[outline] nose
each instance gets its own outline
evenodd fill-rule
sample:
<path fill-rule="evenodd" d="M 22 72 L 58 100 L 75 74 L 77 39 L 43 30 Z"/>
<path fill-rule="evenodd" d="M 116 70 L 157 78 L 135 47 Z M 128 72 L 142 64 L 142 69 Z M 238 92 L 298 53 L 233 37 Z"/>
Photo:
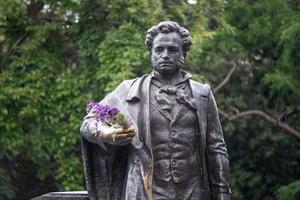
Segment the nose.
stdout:
<path fill-rule="evenodd" d="M 170 59 L 169 54 L 167 49 L 165 49 L 162 54 L 162 58 L 165 59 Z"/>

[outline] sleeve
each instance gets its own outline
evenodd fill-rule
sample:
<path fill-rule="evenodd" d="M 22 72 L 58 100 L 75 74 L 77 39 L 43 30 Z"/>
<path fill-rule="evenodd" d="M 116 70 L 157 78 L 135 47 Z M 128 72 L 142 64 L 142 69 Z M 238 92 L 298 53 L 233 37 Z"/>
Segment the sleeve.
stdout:
<path fill-rule="evenodd" d="M 230 194 L 231 192 L 229 186 L 229 164 L 227 151 L 223 135 L 221 124 L 219 118 L 217 106 L 214 98 L 212 92 L 210 92 L 209 97 L 207 119 L 207 149 L 206 149 L 208 169 L 208 175 L 210 182 L 210 186 L 212 194 L 212 200 L 230 200 Z"/>
<path fill-rule="evenodd" d="M 84 117 L 80 130 L 82 136 L 88 141 L 92 143 L 98 144 L 99 146 L 105 150 L 107 150 L 107 149 L 101 136 L 101 126 L 103 126 L 103 125 L 100 121 L 96 119 L 96 111 L 95 109 L 91 109 L 89 113 Z"/>
<path fill-rule="evenodd" d="M 101 136 L 101 129 L 102 131 L 104 126 L 108 126 L 104 123 L 101 123 L 101 121 L 97 121 L 96 116 L 96 111 L 95 109 L 91 109 L 87 115 L 85 116 L 81 125 L 80 131 L 82 136 L 89 142 L 94 143 L 99 145 L 103 150 L 108 151 L 112 145 L 109 144 L 104 142 Z M 112 92 L 105 97 L 100 103 L 108 104 L 116 106 L 116 107 L 121 108 L 123 104 L 124 100 L 120 100 L 128 93 L 129 86 L 130 87 L 133 80 L 125 80 Z"/>

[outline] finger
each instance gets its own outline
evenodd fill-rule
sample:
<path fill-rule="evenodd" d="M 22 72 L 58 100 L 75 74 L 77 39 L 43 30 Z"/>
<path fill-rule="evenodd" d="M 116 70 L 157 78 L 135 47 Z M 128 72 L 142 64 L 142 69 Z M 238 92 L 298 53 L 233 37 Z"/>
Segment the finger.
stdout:
<path fill-rule="evenodd" d="M 129 134 L 119 134 L 115 136 L 115 139 L 122 139 L 127 138 L 131 138 L 135 135 Z"/>
<path fill-rule="evenodd" d="M 132 136 L 132 137 L 136 135 L 136 133 L 134 132 L 122 132 L 114 135 L 119 136 L 126 136 L 124 135 Z"/>
<path fill-rule="evenodd" d="M 124 129 L 123 132 L 136 132 L 137 131 L 134 127 L 131 127 Z"/>
<path fill-rule="evenodd" d="M 132 138 L 133 136 L 125 134 L 120 134 L 122 135 L 116 135 L 115 138 L 117 140 L 127 138 Z"/>
<path fill-rule="evenodd" d="M 132 136 L 132 137 L 136 135 L 136 132 L 126 132 L 127 135 Z"/>
<path fill-rule="evenodd" d="M 114 134 L 121 134 L 125 131 L 121 128 L 117 128 L 114 130 Z"/>

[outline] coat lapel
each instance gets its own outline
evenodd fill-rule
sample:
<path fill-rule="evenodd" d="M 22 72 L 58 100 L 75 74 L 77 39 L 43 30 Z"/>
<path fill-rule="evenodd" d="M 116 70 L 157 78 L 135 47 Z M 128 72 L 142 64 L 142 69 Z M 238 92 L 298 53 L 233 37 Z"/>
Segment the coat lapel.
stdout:
<path fill-rule="evenodd" d="M 144 76 L 136 80 L 129 89 L 128 94 L 126 100 L 128 103 L 128 110 L 135 120 L 138 128 L 138 138 L 132 140 L 142 140 L 139 150 L 137 152 L 141 161 L 142 166 L 141 171 L 143 178 L 143 183 L 145 192 L 147 196 L 147 199 L 152 200 L 152 186 L 153 164 L 153 158 L 151 145 L 150 118 L 150 101 L 149 103 L 150 95 L 149 97 L 150 89 L 150 81 L 151 77 L 148 75 L 144 75 Z"/>
<path fill-rule="evenodd" d="M 150 120 L 150 101 L 149 103 L 150 95 L 149 97 L 150 91 L 150 84 L 151 78 L 149 75 L 145 75 L 133 82 L 133 83 L 130 88 L 127 95 L 126 100 L 129 104 L 129 109 L 128 109 L 130 113 L 133 117 L 138 127 L 139 135 L 144 142 L 150 153 L 151 151 L 151 142 L 150 123 L 149 118 Z"/>
<path fill-rule="evenodd" d="M 207 113 L 209 97 L 210 87 L 207 85 L 203 85 L 194 81 L 190 80 L 190 84 L 192 92 L 193 97 L 197 100 L 197 117 L 198 117 L 200 133 L 198 145 L 199 154 L 200 158 L 202 161 L 201 166 L 202 164 L 201 175 L 201 186 L 202 184 L 201 195 L 204 200 L 208 200 L 210 199 L 208 191 L 209 191 L 209 187 L 207 174 L 206 163 L 206 153 L 205 155 L 206 147 L 206 139 L 207 117 Z"/>
<path fill-rule="evenodd" d="M 208 92 L 206 91 L 207 89 L 198 83 L 194 81 L 191 80 L 189 81 L 192 93 L 193 98 L 195 98 L 197 102 L 197 115 L 199 122 L 199 126 L 201 134 L 202 140 L 204 147 L 206 146 L 206 138 L 207 118 L 206 113 L 207 115 L 208 97 Z"/>

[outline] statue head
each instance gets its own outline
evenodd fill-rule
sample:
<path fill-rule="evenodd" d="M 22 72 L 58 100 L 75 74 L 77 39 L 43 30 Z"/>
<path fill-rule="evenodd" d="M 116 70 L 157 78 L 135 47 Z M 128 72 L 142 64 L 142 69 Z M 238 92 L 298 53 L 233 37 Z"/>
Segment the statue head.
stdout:
<path fill-rule="evenodd" d="M 158 72 L 163 75 L 167 75 L 169 76 L 177 72 L 183 66 L 186 55 L 189 50 L 192 43 L 190 35 L 188 30 L 183 27 L 179 26 L 179 24 L 175 22 L 169 21 L 160 22 L 157 26 L 151 27 L 147 32 L 145 43 L 147 46 L 151 56 L 151 61 L 154 69 Z"/>

